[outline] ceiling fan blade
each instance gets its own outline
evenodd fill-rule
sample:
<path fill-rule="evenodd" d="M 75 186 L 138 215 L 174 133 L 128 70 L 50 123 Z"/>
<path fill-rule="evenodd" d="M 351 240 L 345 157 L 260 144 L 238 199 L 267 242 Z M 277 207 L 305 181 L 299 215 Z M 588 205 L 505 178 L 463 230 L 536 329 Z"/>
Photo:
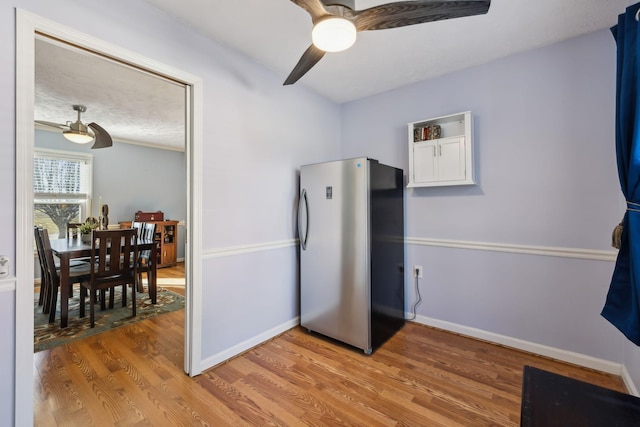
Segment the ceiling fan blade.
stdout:
<path fill-rule="evenodd" d="M 325 55 L 324 51 L 316 47 L 312 44 L 304 53 L 299 61 L 290 74 L 287 78 L 283 85 L 289 85 L 294 83 L 298 80 L 305 74 Z"/>
<path fill-rule="evenodd" d="M 327 10 L 321 0 L 290 0 L 294 3 L 307 11 L 311 16 L 313 21 L 317 20 L 317 19 L 329 14 Z"/>
<path fill-rule="evenodd" d="M 484 14 L 488 12 L 491 0 L 448 1 L 424 0 L 422 1 L 404 1 L 380 5 L 360 11 L 354 11 L 355 16 L 353 21 L 358 31 L 375 30 L 394 28 L 435 21 Z"/>
<path fill-rule="evenodd" d="M 70 127 L 64 124 L 56 123 L 47 121 L 39 120 L 35 120 L 34 122 L 41 125 L 50 127 L 54 127 L 63 130 L 68 130 L 69 128 Z"/>
<path fill-rule="evenodd" d="M 87 126 L 92 129 L 95 135 L 95 141 L 91 149 L 105 148 L 110 147 L 113 145 L 112 139 L 108 132 L 104 130 L 101 126 L 93 122 Z"/>

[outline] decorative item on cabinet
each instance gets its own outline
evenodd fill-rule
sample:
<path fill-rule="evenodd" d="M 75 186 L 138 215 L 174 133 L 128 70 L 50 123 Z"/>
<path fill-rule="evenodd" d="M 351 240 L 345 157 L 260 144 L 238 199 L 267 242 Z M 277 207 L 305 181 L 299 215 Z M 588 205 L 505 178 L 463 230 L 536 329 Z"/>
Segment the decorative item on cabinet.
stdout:
<path fill-rule="evenodd" d="M 141 222 L 160 221 L 164 221 L 164 213 L 161 211 L 151 212 L 147 212 L 137 211 L 134 216 L 136 222 Z"/>
<path fill-rule="evenodd" d="M 409 175 L 409 181 L 407 188 L 464 185 L 475 185 L 472 131 L 472 119 L 470 111 L 408 123 Z"/>

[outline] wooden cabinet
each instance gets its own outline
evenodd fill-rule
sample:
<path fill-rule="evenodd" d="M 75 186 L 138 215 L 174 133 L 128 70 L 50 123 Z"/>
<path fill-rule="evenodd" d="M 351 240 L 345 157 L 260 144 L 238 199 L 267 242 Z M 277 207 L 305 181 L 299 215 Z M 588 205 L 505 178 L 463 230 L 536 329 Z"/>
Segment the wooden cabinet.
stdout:
<path fill-rule="evenodd" d="M 148 221 L 146 222 L 156 224 L 155 236 L 155 240 L 158 244 L 158 254 L 157 267 L 159 268 L 177 265 L 177 252 L 178 230 L 178 221 L 166 220 L 168 221 Z M 121 228 L 130 228 L 133 222 L 129 221 L 127 222 L 119 222 Z"/>
<path fill-rule="evenodd" d="M 156 240 L 159 244 L 158 263 L 158 268 L 177 265 L 177 243 L 178 221 L 159 221 L 154 223 L 156 224 Z"/>
<path fill-rule="evenodd" d="M 471 131 L 471 112 L 462 113 L 414 122 L 408 124 L 409 144 L 409 182 L 408 187 L 425 187 L 463 185 L 475 184 L 475 180 L 473 164 L 473 149 Z"/>

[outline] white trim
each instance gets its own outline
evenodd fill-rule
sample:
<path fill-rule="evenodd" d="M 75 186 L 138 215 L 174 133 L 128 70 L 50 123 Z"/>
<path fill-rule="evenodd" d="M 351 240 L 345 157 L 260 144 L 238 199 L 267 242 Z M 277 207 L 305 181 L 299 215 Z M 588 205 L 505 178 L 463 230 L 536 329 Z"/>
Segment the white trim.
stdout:
<path fill-rule="evenodd" d="M 404 241 L 408 244 L 420 246 L 432 246 L 465 249 L 490 251 L 547 256 L 571 258 L 615 262 L 617 257 L 617 251 L 613 250 L 597 250 L 574 248 L 551 247 L 497 243 L 468 241 L 428 238 L 407 237 Z"/>
<path fill-rule="evenodd" d="M 640 394 L 633 381 L 630 374 L 627 369 L 625 365 L 622 365 L 622 371 L 621 376 L 624 383 L 627 389 L 628 393 L 635 396 L 640 397 Z"/>
<path fill-rule="evenodd" d="M 281 334 L 298 325 L 300 321 L 299 317 L 296 317 L 277 326 L 267 331 L 263 332 L 240 343 L 232 347 L 203 360 L 200 367 L 201 371 L 204 371 L 211 368 L 232 358 Z"/>
<path fill-rule="evenodd" d="M 187 142 L 186 146 L 187 168 L 187 217 L 185 223 L 185 271 L 187 283 L 186 292 L 187 307 L 185 319 L 185 333 L 184 370 L 192 377 L 201 374 L 202 340 L 202 224 L 202 201 L 203 189 L 202 185 L 203 163 L 203 118 L 204 100 L 202 79 L 194 77 L 191 91 L 186 91 L 186 114 L 188 121 L 185 127 Z"/>
<path fill-rule="evenodd" d="M 219 248 L 203 251 L 203 259 L 210 259 L 259 252 L 284 248 L 293 247 L 298 245 L 298 239 L 291 239 L 289 240 L 277 241 L 247 245 Z"/>
<path fill-rule="evenodd" d="M 628 372 L 623 364 L 613 362 L 578 353 L 539 344 L 479 329 L 441 320 L 418 315 L 414 321 L 418 323 L 478 339 L 498 344 L 547 357 L 596 370 L 603 372 L 621 376 L 630 394 L 638 395 L 637 390 Z M 405 317 L 410 317 L 410 313 L 406 313 Z"/>
<path fill-rule="evenodd" d="M 34 115 L 35 34 L 38 32 L 105 55 L 184 84 L 191 93 L 187 129 L 191 129 L 187 143 L 193 152 L 187 157 L 188 189 L 187 200 L 189 235 L 187 256 L 190 264 L 184 267 L 190 280 L 187 288 L 185 326 L 185 347 L 190 347 L 192 351 L 185 353 L 185 365 L 190 376 L 199 374 L 201 353 L 202 321 L 201 310 L 202 278 L 201 267 L 202 247 L 199 235 L 202 229 L 201 204 L 203 124 L 202 79 L 198 77 L 117 46 L 79 32 L 16 7 L 16 351 L 14 424 L 20 426 L 33 425 L 33 318 L 32 311 L 34 270 L 32 240 L 33 165 Z"/>
<path fill-rule="evenodd" d="M 54 159 L 61 159 L 66 160 L 70 159 L 80 161 L 86 161 L 93 162 L 94 155 L 90 153 L 84 153 L 78 152 L 44 148 L 34 146 L 34 157 L 39 154 L 39 157 L 44 157 Z"/>
<path fill-rule="evenodd" d="M 32 243 L 33 205 L 33 177 L 34 121 L 35 67 L 35 31 L 38 26 L 38 19 L 31 14 L 16 8 L 16 226 L 16 278 L 15 377 L 14 426 L 33 426 L 33 336 L 34 332 L 33 307 L 33 282 L 29 286 L 28 281 L 34 278 L 33 248 Z"/>
<path fill-rule="evenodd" d="M 13 275 L 11 277 L 0 279 L 0 293 L 16 291 L 16 279 Z"/>

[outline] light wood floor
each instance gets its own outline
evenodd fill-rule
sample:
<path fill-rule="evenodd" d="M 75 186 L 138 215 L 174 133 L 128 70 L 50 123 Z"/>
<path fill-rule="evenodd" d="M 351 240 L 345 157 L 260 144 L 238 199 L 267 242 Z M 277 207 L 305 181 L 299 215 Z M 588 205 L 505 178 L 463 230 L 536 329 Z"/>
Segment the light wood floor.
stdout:
<path fill-rule="evenodd" d="M 36 354 L 34 358 L 35 425 L 104 426 L 185 426 L 304 425 L 327 426 L 343 425 L 370 426 L 515 426 L 519 424 L 523 365 L 530 365 L 620 391 L 626 391 L 620 378 L 482 342 L 410 322 L 370 357 L 356 350 L 295 328 L 195 378 L 190 378 L 183 373 L 184 309 Z"/>

